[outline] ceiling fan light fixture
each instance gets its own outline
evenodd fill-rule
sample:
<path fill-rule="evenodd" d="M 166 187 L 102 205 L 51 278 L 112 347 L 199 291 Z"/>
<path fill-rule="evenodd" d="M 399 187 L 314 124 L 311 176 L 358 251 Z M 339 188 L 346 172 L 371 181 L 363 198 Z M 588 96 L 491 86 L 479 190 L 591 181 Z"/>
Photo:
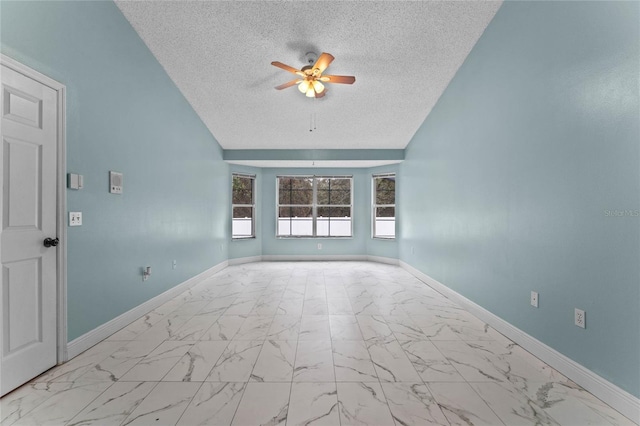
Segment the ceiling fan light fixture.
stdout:
<path fill-rule="evenodd" d="M 302 93 L 306 93 L 308 90 L 310 86 L 310 82 L 309 81 L 305 79 L 305 80 L 301 82 L 298 86 L 299 91 Z"/>
<path fill-rule="evenodd" d="M 323 84 L 320 81 L 314 80 L 312 83 L 314 89 L 317 94 L 318 92 L 318 94 L 323 92 L 325 88 Z"/>
<path fill-rule="evenodd" d="M 341 76 L 333 75 L 323 76 L 322 74 L 332 62 L 334 58 L 331 54 L 324 52 L 319 57 L 311 52 L 307 54 L 308 65 L 303 66 L 300 70 L 277 61 L 274 61 L 270 64 L 303 78 L 298 80 L 293 80 L 275 87 L 279 91 L 297 84 L 299 91 L 309 98 L 321 98 L 327 93 L 323 83 L 354 84 L 355 80 L 355 76 Z"/>

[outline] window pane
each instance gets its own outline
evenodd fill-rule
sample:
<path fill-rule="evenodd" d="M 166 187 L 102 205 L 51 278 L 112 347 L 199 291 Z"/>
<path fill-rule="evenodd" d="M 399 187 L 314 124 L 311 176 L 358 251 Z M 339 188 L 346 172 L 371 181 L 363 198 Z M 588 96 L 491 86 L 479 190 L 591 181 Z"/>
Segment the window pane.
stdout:
<path fill-rule="evenodd" d="M 333 178 L 330 183 L 331 187 L 331 189 L 344 190 L 350 190 L 351 188 L 351 179 L 349 178 Z"/>
<path fill-rule="evenodd" d="M 303 236 L 308 236 L 313 235 L 313 229 L 312 206 L 305 206 L 303 207 L 279 207 L 278 230 L 278 235 Z"/>
<path fill-rule="evenodd" d="M 253 214 L 253 208 L 251 207 L 234 207 L 233 210 L 233 218 L 252 218 Z"/>
<path fill-rule="evenodd" d="M 318 179 L 317 190 L 317 203 L 320 205 L 347 205 L 351 204 L 351 179 L 337 178 L 324 178 Z"/>
<path fill-rule="evenodd" d="M 313 178 L 279 178 L 279 204 L 291 204 L 298 205 L 305 204 L 309 205 L 313 203 Z"/>
<path fill-rule="evenodd" d="M 381 217 L 375 219 L 375 236 L 378 237 L 395 238 L 395 217 Z"/>
<path fill-rule="evenodd" d="M 393 207 L 377 207 L 376 210 L 376 217 L 395 217 L 395 208 Z"/>
<path fill-rule="evenodd" d="M 351 204 L 351 198 L 349 190 L 319 190 L 317 195 L 318 199 L 318 205 L 347 205 Z"/>
<path fill-rule="evenodd" d="M 278 178 L 278 188 L 279 204 L 290 204 L 290 200 L 291 180 L 290 178 Z"/>
<path fill-rule="evenodd" d="M 331 193 L 330 204 L 339 205 L 351 205 L 351 194 L 349 190 L 333 190 Z"/>
<path fill-rule="evenodd" d="M 330 179 L 328 178 L 317 178 L 317 189 L 320 190 L 327 190 L 329 189 L 329 185 Z"/>
<path fill-rule="evenodd" d="M 232 185 L 232 204 L 253 204 L 253 185 L 254 179 L 249 177 L 233 176 Z"/>
<path fill-rule="evenodd" d="M 253 207 L 233 207 L 232 233 L 232 237 L 249 237 L 253 236 L 253 221 L 252 217 L 253 213 Z"/>
<path fill-rule="evenodd" d="M 375 178 L 376 190 L 376 204 L 395 204 L 395 177 L 386 177 L 382 178 Z"/>
<path fill-rule="evenodd" d="M 375 237 L 382 237 L 391 238 L 395 237 L 395 207 L 376 207 L 375 230 Z"/>
<path fill-rule="evenodd" d="M 317 214 L 318 218 L 321 217 L 330 217 L 331 215 L 331 208 L 327 207 L 318 207 L 317 210 Z"/>
<path fill-rule="evenodd" d="M 318 207 L 317 212 L 317 236 L 351 236 L 351 207 Z"/>

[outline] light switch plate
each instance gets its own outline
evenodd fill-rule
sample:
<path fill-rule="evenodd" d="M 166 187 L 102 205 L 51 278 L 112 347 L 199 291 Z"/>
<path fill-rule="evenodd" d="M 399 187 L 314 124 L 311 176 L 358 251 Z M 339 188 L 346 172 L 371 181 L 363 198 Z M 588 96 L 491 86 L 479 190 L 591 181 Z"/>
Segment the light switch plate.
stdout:
<path fill-rule="evenodd" d="M 82 224 L 82 212 L 69 212 L 69 226 L 81 226 Z"/>
<path fill-rule="evenodd" d="M 69 189 L 71 189 L 78 190 L 83 188 L 83 175 L 75 174 L 70 172 L 67 176 L 67 185 Z"/>

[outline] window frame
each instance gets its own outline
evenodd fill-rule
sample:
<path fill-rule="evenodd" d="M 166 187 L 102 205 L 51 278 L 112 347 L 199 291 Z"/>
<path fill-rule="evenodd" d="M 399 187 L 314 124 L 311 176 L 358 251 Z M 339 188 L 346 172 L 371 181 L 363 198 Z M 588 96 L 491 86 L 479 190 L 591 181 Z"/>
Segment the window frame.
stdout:
<path fill-rule="evenodd" d="M 256 226 L 255 222 L 256 214 L 256 175 L 237 172 L 232 172 L 231 189 L 231 219 L 232 223 L 231 226 L 231 234 L 232 240 L 243 240 L 256 238 Z M 251 235 L 243 235 L 237 236 L 233 234 L 233 230 L 234 210 L 236 207 L 241 208 L 251 208 Z M 233 181 L 235 177 L 251 179 L 252 185 L 251 195 L 252 197 L 252 204 L 233 204 L 234 194 Z"/>
<path fill-rule="evenodd" d="M 372 184 L 372 204 L 371 216 L 372 220 L 371 224 L 372 228 L 372 239 L 389 240 L 395 240 L 397 232 L 397 174 L 393 172 L 372 174 L 371 182 Z M 394 210 L 394 236 L 377 235 L 376 227 L 377 211 L 378 208 L 387 208 L 391 206 Z M 377 204 L 377 190 L 376 179 L 383 178 L 387 178 L 392 176 L 394 179 L 394 204 Z"/>
<path fill-rule="evenodd" d="M 302 239 L 306 238 L 313 239 L 353 239 L 354 206 L 353 200 L 354 198 L 354 180 L 353 175 L 277 175 L 275 182 L 276 187 L 275 196 L 276 196 L 275 203 L 275 237 L 281 239 Z M 322 208 L 341 207 L 349 207 L 350 211 L 350 220 L 349 235 L 342 236 L 320 235 L 317 234 L 318 207 Z M 312 235 L 283 235 L 279 234 L 280 207 L 311 207 L 312 231 Z M 289 204 L 280 204 L 280 178 L 288 179 L 312 179 L 312 205 L 304 204 L 297 205 Z M 318 204 L 317 196 L 318 192 L 318 179 L 348 179 L 350 183 L 349 192 L 349 204 L 331 204 L 323 205 Z"/>

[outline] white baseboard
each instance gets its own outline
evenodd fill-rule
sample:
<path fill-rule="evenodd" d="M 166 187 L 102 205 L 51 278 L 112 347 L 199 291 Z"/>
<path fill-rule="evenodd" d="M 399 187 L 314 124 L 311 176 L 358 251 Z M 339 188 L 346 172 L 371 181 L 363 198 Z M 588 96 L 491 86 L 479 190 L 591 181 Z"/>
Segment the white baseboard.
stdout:
<path fill-rule="evenodd" d="M 397 258 L 393 258 L 377 256 L 368 255 L 367 254 L 366 259 L 368 261 L 393 265 L 399 265 L 399 261 Z"/>
<path fill-rule="evenodd" d="M 229 259 L 228 262 L 229 266 L 248 263 L 260 262 L 263 260 L 261 256 L 253 256 L 249 257 L 245 257 L 241 258 Z"/>
<path fill-rule="evenodd" d="M 262 261 L 367 261 L 367 256 L 365 255 L 262 255 Z"/>
<path fill-rule="evenodd" d="M 185 291 L 215 274 L 228 266 L 228 261 L 224 261 L 216 265 L 162 293 L 128 311 L 73 340 L 67 344 L 67 352 L 68 360 L 73 358 L 111 335 L 122 328 Z"/>
<path fill-rule="evenodd" d="M 640 399 L 636 397 L 538 340 L 492 313 L 403 261 L 399 261 L 400 266 L 437 291 L 458 303 L 474 315 L 507 337 L 520 346 L 546 363 L 631 420 L 637 423 L 640 418 Z"/>
<path fill-rule="evenodd" d="M 366 255 L 263 255 L 261 256 L 253 256 L 233 259 L 229 259 L 229 266 L 241 264 L 265 261 L 368 261 L 394 265 L 398 265 L 398 259 L 386 257 Z"/>

